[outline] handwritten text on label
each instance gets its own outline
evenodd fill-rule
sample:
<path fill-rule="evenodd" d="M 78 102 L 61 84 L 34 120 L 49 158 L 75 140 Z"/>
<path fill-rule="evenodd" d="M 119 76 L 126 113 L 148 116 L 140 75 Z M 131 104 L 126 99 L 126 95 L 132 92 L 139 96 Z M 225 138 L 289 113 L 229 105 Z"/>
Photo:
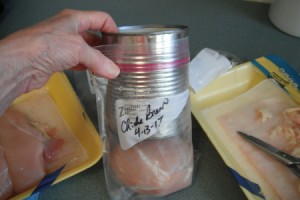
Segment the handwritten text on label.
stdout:
<path fill-rule="evenodd" d="M 152 133 L 157 131 L 157 130 L 161 124 L 164 116 L 163 113 L 164 108 L 165 110 L 165 106 L 169 104 L 169 99 L 165 98 L 162 103 L 160 107 L 153 108 L 153 105 L 149 104 L 145 106 L 138 105 L 124 106 L 120 106 L 119 109 L 119 117 L 122 117 L 127 114 L 129 116 L 123 120 L 120 125 L 120 129 L 123 134 L 125 134 L 132 131 L 133 133 L 139 137 L 141 137 L 141 135 L 148 135 Z M 146 110 L 141 108 L 146 106 Z M 133 112 L 139 110 L 137 109 L 141 109 L 137 112 Z M 136 115 L 132 116 L 134 114 L 133 113 Z"/>

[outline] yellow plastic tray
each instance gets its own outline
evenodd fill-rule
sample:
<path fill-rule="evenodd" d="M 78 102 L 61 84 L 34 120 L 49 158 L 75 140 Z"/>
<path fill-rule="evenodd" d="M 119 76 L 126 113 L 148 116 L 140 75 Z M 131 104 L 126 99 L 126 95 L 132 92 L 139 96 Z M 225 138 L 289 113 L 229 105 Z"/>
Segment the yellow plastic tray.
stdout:
<path fill-rule="evenodd" d="M 233 157 L 229 152 L 230 144 L 226 144 L 221 140 L 210 126 L 210 121 L 200 112 L 204 109 L 230 99 L 245 92 L 260 82 L 266 79 L 266 77 L 271 77 L 283 85 L 294 99 L 299 103 L 299 89 L 295 86 L 295 82 L 286 75 L 283 69 L 289 70 L 287 66 L 280 67 L 275 65 L 275 64 L 265 57 L 260 58 L 255 60 L 257 65 L 254 65 L 253 62 L 247 62 L 235 67 L 226 73 L 217 78 L 213 82 L 203 89 L 196 93 L 191 92 L 190 96 L 192 113 L 207 135 L 228 167 L 234 170 L 240 176 L 247 179 L 251 182 L 251 174 L 247 174 L 241 166 L 242 164 L 237 161 L 238 159 Z M 252 193 L 243 187 L 240 185 L 247 198 L 252 200 L 261 199 L 259 196 Z M 291 73 L 294 77 L 297 83 L 300 78 L 293 75 L 298 73 L 292 72 Z M 279 58 L 270 56 L 268 57 L 276 60 Z M 258 194 L 263 195 L 259 189 Z"/>
<path fill-rule="evenodd" d="M 207 122 L 206 117 L 202 115 L 201 110 L 206 108 L 217 104 L 237 96 L 251 88 L 266 78 L 259 70 L 255 68 L 251 62 L 247 62 L 247 63 L 237 66 L 233 69 L 219 77 L 206 87 L 198 92 L 190 94 L 191 103 L 191 107 L 192 113 L 198 122 L 206 133 L 208 137 L 215 147 L 227 166 L 236 170 L 241 174 L 243 174 L 238 167 L 239 165 L 235 160 L 226 150 L 225 144 L 221 143 L 209 126 L 209 122 Z M 248 199 L 260 199 L 249 192 L 242 187 L 241 187 Z"/>
<path fill-rule="evenodd" d="M 53 184 L 55 184 L 68 178 L 90 167 L 96 163 L 102 156 L 102 143 L 99 134 L 93 125 L 91 121 L 82 106 L 72 87 L 65 74 L 60 72 L 53 74 L 52 76 L 44 87 L 46 89 L 47 89 L 50 95 L 57 106 L 64 119 L 74 134 L 88 154 L 88 159 L 81 164 L 73 168 L 67 170 L 63 170 L 56 179 Z M 34 187 L 20 194 L 13 197 L 12 199 L 23 199 L 30 196 L 36 188 Z M 15 102 L 22 98 L 26 95 L 32 95 L 33 92 L 30 92 L 19 97 Z"/>

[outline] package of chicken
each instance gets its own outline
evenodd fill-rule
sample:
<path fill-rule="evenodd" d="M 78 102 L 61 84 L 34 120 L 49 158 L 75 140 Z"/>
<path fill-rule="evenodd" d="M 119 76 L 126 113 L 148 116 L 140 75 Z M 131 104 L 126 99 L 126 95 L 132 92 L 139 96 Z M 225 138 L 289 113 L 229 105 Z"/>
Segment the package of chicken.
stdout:
<path fill-rule="evenodd" d="M 81 105 L 66 76 L 62 73 L 56 73 L 50 79 L 47 84 L 43 87 L 23 95 L 16 99 L 0 118 L 0 200 L 5 199 L 24 199 L 41 191 L 63 180 L 80 172 L 96 163 L 102 156 L 100 137 Z"/>
<path fill-rule="evenodd" d="M 191 98 L 192 112 L 219 153 L 232 172 L 238 183 L 248 199 L 300 199 L 300 180 L 296 174 L 285 165 L 280 162 L 270 155 L 244 139 L 238 134 L 239 130 L 259 139 L 286 153 L 295 157 L 300 157 L 300 94 L 299 90 L 300 78 L 297 72 L 286 61 L 279 57 L 274 55 L 270 55 L 248 62 L 244 63 L 233 68 L 219 77 L 202 90 L 191 94 Z"/>

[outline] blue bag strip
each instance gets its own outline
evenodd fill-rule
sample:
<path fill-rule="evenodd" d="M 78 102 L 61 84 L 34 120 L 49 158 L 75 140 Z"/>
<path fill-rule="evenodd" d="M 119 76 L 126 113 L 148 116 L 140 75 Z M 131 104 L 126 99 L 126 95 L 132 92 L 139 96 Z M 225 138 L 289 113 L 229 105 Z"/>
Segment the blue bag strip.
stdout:
<path fill-rule="evenodd" d="M 285 61 L 285 60 L 278 56 L 274 55 L 267 55 L 266 58 L 279 67 L 282 72 L 286 74 L 287 77 L 293 81 L 294 85 L 296 84 L 297 89 L 300 90 L 300 77 L 298 72 Z"/>
<path fill-rule="evenodd" d="M 31 195 L 32 195 L 41 191 L 51 186 L 56 179 L 64 168 L 65 166 L 65 165 L 61 167 L 52 173 L 49 174 L 44 177 L 36 188 L 32 193 Z"/>
<path fill-rule="evenodd" d="M 30 196 L 24 199 L 25 200 L 38 200 L 39 198 L 39 192 L 38 192 L 34 194 L 33 194 Z"/>
<path fill-rule="evenodd" d="M 267 78 L 271 78 L 270 72 L 262 65 L 255 60 L 251 61 L 252 65 L 253 63 L 258 69 L 259 67 L 259 70 L 263 72 L 266 76 Z"/>
<path fill-rule="evenodd" d="M 238 181 L 239 185 L 241 186 L 253 194 L 263 199 L 265 199 L 264 195 L 263 194 L 259 185 L 249 180 L 242 176 L 236 171 L 232 168 L 229 167 L 229 168 L 237 181 Z"/>

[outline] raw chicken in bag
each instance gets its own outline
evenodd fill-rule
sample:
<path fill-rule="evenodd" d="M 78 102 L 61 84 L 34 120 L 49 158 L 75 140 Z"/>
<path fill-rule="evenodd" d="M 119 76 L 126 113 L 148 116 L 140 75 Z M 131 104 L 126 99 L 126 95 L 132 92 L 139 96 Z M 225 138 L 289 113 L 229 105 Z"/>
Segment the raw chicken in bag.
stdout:
<path fill-rule="evenodd" d="M 105 102 L 105 109 L 100 109 L 104 104 L 98 106 L 98 112 L 102 112 L 102 119 L 105 119 L 105 131 L 102 135 L 105 142 L 104 164 L 108 191 L 113 199 L 129 199 L 152 198 L 160 196 L 164 196 L 187 187 L 191 184 L 194 164 L 192 139 L 191 118 L 189 103 L 188 76 L 189 50 L 187 32 L 187 26 L 150 26 L 139 26 L 119 27 L 119 33 L 104 33 L 102 38 L 103 46 L 96 47 L 105 55 L 115 62 L 120 68 L 120 74 L 116 79 L 108 81 Z M 100 87 L 95 84 L 97 97 L 102 97 Z M 103 99 L 97 103 L 103 103 Z"/>

